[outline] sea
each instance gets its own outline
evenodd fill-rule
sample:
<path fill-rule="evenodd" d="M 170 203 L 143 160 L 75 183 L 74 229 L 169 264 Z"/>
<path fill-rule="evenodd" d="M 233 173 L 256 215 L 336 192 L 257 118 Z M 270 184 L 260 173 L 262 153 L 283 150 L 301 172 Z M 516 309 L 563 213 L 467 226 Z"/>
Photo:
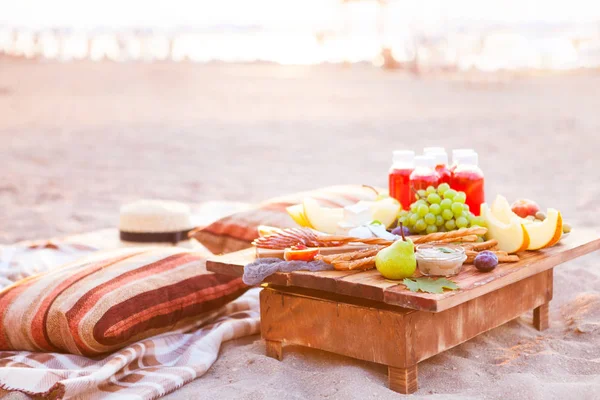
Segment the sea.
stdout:
<path fill-rule="evenodd" d="M 309 65 L 325 63 L 371 63 L 377 66 L 386 65 L 391 58 L 400 65 L 418 65 L 420 69 L 495 70 L 564 70 L 600 67 L 600 5 L 550 2 L 541 10 L 527 6 L 531 1 L 505 1 L 504 6 L 482 8 L 479 2 L 464 0 L 453 2 L 427 0 L 413 6 L 401 1 L 283 0 L 261 0 L 250 2 L 245 0 L 195 1 L 174 0 L 167 3 L 129 0 L 103 2 L 59 0 L 52 1 L 26 0 L 15 2 L 0 0 L 0 57 L 22 58 L 68 62 L 86 59 L 95 61 L 136 62 L 168 61 L 177 62 L 229 62 L 244 63 L 263 62 L 287 65 Z"/>

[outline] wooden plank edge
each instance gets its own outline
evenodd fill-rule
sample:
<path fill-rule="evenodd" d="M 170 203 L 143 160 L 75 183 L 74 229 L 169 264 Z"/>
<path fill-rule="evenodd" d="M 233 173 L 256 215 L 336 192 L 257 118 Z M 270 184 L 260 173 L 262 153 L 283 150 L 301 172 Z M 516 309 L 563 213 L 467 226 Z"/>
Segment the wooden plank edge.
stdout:
<path fill-rule="evenodd" d="M 401 292 L 396 291 L 397 285 L 384 290 L 384 296 L 383 301 L 386 303 L 403 307 L 433 312 L 440 312 L 456 306 L 465 302 L 471 299 L 501 288 L 521 280 L 553 268 L 559 265 L 595 251 L 600 250 L 600 236 L 593 240 L 576 247 L 551 255 L 543 259 L 534 261 L 536 267 L 532 268 L 530 264 L 525 265 L 517 271 L 498 279 L 496 279 L 483 285 L 468 289 L 469 293 L 475 294 L 467 299 L 460 299 L 466 291 L 458 291 L 454 292 L 449 296 L 442 299 L 422 297 L 414 297 L 408 298 Z M 510 278 L 503 279 L 507 276 Z"/>

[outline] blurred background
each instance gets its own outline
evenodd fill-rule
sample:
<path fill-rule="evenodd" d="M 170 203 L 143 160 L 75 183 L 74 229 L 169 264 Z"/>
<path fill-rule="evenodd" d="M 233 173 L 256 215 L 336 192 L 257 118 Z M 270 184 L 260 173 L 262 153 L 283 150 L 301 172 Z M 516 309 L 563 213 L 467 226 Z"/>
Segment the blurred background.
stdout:
<path fill-rule="evenodd" d="M 278 194 L 340 183 L 367 183 L 386 187 L 392 149 L 420 149 L 425 146 L 472 147 L 479 151 L 488 200 L 500 192 L 512 200 L 526 196 L 561 210 L 570 223 L 585 225 L 597 224 L 587 216 L 598 209 L 600 130 L 600 3 L 583 0 L 559 1 L 508 0 L 504 1 L 297 0 L 146 1 L 0 0 L 0 244 L 114 226 L 120 203 L 138 198 L 153 197 L 192 202 L 223 200 L 256 202 Z"/>

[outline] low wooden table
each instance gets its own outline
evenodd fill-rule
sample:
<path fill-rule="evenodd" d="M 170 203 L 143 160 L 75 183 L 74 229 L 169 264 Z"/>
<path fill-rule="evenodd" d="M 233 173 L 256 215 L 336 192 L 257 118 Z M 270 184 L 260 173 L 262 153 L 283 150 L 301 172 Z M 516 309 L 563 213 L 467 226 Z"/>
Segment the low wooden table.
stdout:
<path fill-rule="evenodd" d="M 417 391 L 417 363 L 518 317 L 533 308 L 533 324 L 539 331 L 548 328 L 548 306 L 553 294 L 553 268 L 562 263 L 600 249 L 600 236 L 593 231 L 578 228 L 552 248 L 520 254 L 521 262 L 499 265 L 493 272 L 481 273 L 471 265 L 465 265 L 461 273 L 452 278 L 461 289 L 437 294 L 409 292 L 402 283 L 385 279 L 375 270 L 361 272 L 337 271 L 277 273 L 266 279 L 267 286 L 261 293 L 261 333 L 266 342 L 266 355 L 282 360 L 283 344 L 296 344 L 387 365 L 389 388 L 395 391 L 407 394 Z M 255 259 L 254 248 L 214 258 L 207 262 L 207 270 L 241 277 L 244 266 Z"/>

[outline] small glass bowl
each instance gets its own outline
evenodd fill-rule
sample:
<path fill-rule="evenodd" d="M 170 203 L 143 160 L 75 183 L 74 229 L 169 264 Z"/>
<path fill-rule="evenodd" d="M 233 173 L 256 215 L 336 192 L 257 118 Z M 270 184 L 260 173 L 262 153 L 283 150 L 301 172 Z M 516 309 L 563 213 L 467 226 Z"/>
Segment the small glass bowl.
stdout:
<path fill-rule="evenodd" d="M 458 245 L 446 244 L 423 244 L 417 246 L 415 255 L 419 270 L 423 275 L 430 276 L 452 276 L 457 274 L 461 271 L 463 263 L 467 258 L 464 248 Z M 439 250 L 440 248 L 446 250 Z"/>

